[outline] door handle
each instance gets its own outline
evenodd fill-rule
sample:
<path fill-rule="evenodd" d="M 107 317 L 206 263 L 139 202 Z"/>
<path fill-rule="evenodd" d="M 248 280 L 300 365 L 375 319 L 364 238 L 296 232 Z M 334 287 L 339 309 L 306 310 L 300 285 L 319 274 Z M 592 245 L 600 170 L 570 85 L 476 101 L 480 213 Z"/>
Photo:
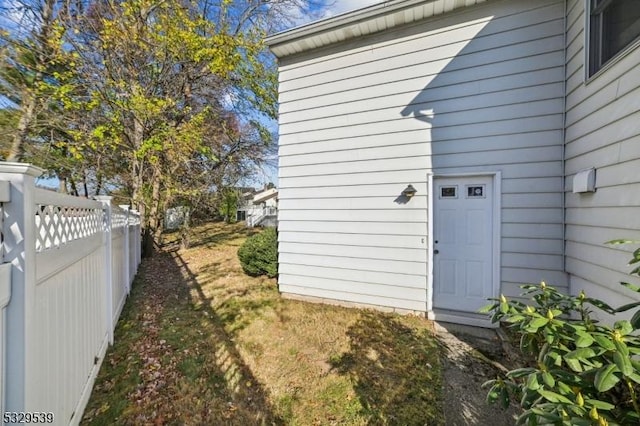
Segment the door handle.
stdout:
<path fill-rule="evenodd" d="M 434 250 L 433 251 L 434 254 L 438 254 L 439 252 L 440 251 L 436 249 Z"/>

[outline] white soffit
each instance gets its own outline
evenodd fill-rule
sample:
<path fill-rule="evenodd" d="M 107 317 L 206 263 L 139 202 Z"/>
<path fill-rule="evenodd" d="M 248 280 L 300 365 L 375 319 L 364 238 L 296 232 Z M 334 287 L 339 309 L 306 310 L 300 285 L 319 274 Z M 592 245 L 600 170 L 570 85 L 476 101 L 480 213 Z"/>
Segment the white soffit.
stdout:
<path fill-rule="evenodd" d="M 461 8 L 476 5 L 487 0 L 391 0 L 322 20 L 313 22 L 269 36 L 265 41 L 275 55 L 280 58 L 382 31 L 442 14 Z"/>

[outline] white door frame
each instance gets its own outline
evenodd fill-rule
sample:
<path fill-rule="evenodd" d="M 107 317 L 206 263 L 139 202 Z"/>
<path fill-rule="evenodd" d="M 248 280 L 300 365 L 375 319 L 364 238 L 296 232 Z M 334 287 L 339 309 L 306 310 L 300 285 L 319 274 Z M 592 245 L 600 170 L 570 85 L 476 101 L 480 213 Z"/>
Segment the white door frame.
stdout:
<path fill-rule="evenodd" d="M 427 173 L 428 185 L 428 237 L 427 246 L 428 254 L 427 287 L 427 315 L 429 319 L 434 320 L 438 319 L 470 325 L 491 326 L 489 318 L 485 321 L 472 317 L 464 317 L 438 316 L 437 319 L 433 309 L 434 279 L 434 258 L 433 254 L 434 248 L 434 199 L 435 195 L 434 188 L 434 180 L 437 178 L 455 178 L 480 176 L 493 178 L 493 185 L 492 224 L 493 228 L 492 243 L 493 249 L 492 264 L 492 272 L 493 282 L 492 289 L 494 297 L 498 297 L 500 293 L 501 273 L 501 193 L 501 181 L 502 179 L 500 171 L 482 171 L 480 172 L 452 173 L 439 173 L 435 174 L 432 172 Z"/>

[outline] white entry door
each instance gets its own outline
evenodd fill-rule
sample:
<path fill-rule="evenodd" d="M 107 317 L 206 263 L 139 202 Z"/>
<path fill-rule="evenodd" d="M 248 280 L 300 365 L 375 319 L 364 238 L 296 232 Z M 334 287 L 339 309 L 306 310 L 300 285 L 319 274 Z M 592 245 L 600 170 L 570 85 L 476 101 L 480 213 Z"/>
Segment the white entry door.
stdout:
<path fill-rule="evenodd" d="M 470 177 L 434 178 L 434 220 L 433 229 L 434 293 L 433 304 L 434 308 L 473 313 L 488 303 L 487 298 L 494 297 L 493 290 L 493 176 L 471 176 Z"/>

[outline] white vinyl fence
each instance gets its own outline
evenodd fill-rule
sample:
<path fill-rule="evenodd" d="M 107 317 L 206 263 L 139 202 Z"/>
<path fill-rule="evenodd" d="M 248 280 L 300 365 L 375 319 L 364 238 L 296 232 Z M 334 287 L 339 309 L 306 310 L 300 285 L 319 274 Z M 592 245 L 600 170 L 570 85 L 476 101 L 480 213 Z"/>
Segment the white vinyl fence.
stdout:
<path fill-rule="evenodd" d="M 108 345 L 113 343 L 113 331 L 129 291 L 140 261 L 140 220 L 137 212 L 111 205 L 111 197 L 98 197 L 94 201 L 35 188 L 35 178 L 42 173 L 41 169 L 25 164 L 0 162 L 0 199 L 2 247 L 0 270 L 0 411 L 3 415 L 0 424 L 33 423 L 36 415 L 39 423 L 66 425 L 79 423 Z"/>

